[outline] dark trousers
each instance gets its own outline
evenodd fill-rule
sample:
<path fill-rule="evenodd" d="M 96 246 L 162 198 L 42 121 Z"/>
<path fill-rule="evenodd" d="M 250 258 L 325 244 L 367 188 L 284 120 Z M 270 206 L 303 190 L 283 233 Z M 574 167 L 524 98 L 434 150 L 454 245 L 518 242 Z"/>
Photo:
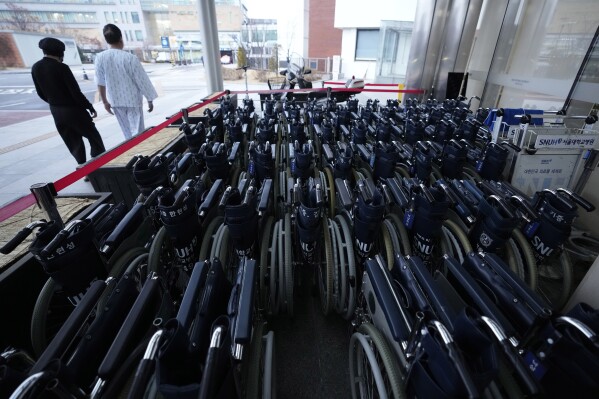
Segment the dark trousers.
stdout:
<path fill-rule="evenodd" d="M 54 119 L 56 127 L 69 151 L 76 160 L 78 164 L 82 164 L 86 162 L 86 156 L 83 136 L 88 140 L 91 148 L 90 153 L 92 158 L 106 151 L 101 137 L 95 126 L 93 120 L 89 114 L 84 108 L 68 106 L 49 106 Z"/>

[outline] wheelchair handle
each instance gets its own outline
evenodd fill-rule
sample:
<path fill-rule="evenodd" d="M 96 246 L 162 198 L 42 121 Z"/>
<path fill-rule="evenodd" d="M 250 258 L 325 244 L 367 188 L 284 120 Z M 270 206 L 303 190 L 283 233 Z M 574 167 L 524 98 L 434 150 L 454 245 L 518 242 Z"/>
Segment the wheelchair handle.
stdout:
<path fill-rule="evenodd" d="M 224 209 L 225 208 L 229 198 L 231 194 L 232 188 L 231 186 L 227 186 L 222 196 L 218 206 L 220 209 Z"/>
<path fill-rule="evenodd" d="M 509 197 L 509 201 L 528 215 L 528 222 L 532 221 L 538 218 L 538 214 L 537 213 L 524 198 L 518 195 L 513 195 Z"/>
<path fill-rule="evenodd" d="M 165 160 L 165 156 L 161 153 L 154 156 L 154 157 L 150 162 L 148 166 L 148 169 L 154 168 L 158 163 L 163 161 Z"/>
<path fill-rule="evenodd" d="M 518 153 L 521 152 L 522 148 L 510 142 L 505 141 L 501 143 L 501 145 L 506 146 L 510 148 Z"/>
<path fill-rule="evenodd" d="M 33 222 L 29 224 L 24 228 L 17 233 L 10 241 L 0 248 L 0 253 L 5 254 L 9 254 L 30 235 L 32 231 L 36 228 L 48 224 L 44 219 L 39 221 Z"/>
<path fill-rule="evenodd" d="M 75 220 L 68 223 L 66 227 L 62 230 L 41 250 L 40 255 L 45 258 L 46 258 L 56 250 L 64 241 L 77 226 L 81 224 L 86 224 L 81 220 Z"/>
<path fill-rule="evenodd" d="M 144 207 L 148 207 L 154 203 L 155 203 L 159 195 L 161 195 L 164 189 L 164 187 L 162 186 L 158 186 L 158 187 L 154 189 L 150 195 L 144 200 L 143 205 Z"/>
<path fill-rule="evenodd" d="M 538 384 L 531 374 L 529 369 L 523 362 L 521 357 L 510 343 L 510 341 L 500 325 L 494 320 L 486 316 L 482 316 L 481 320 L 493 334 L 499 342 L 502 349 L 509 362 L 513 365 L 518 375 L 525 386 L 528 394 L 533 395 L 537 395 L 540 391 Z"/>
<path fill-rule="evenodd" d="M 496 203 L 507 218 L 514 219 L 515 215 L 512 211 L 507 205 L 504 201 L 503 199 L 496 195 L 489 195 L 486 200 L 493 200 L 488 202 L 492 202 Z"/>
<path fill-rule="evenodd" d="M 556 191 L 559 192 L 563 193 L 570 197 L 575 203 L 579 205 L 588 212 L 591 212 L 595 210 L 595 206 L 587 200 L 578 194 L 566 189 L 562 188 L 557 188 Z"/>
<path fill-rule="evenodd" d="M 599 338 L 593 330 L 589 328 L 586 324 L 574 318 L 566 316 L 561 316 L 556 318 L 555 322 L 558 324 L 564 324 L 572 326 L 585 336 L 585 338 L 589 340 L 593 345 L 597 349 L 599 349 Z"/>
<path fill-rule="evenodd" d="M 562 203 L 562 205 L 571 211 L 574 211 L 576 207 L 569 201 L 561 195 L 559 195 L 557 191 L 552 190 L 548 189 L 544 189 L 543 191 L 542 189 L 541 195 L 545 195 L 549 194 L 553 196 L 554 198 Z M 564 195 L 568 195 L 566 194 L 564 193 Z"/>
<path fill-rule="evenodd" d="M 135 374 L 133 383 L 128 396 L 129 399 L 134 399 L 143 398 L 150 378 L 154 371 L 155 358 L 161 343 L 161 340 L 164 330 L 157 330 L 151 338 L 146 348 L 146 350 Z"/>
<path fill-rule="evenodd" d="M 436 319 L 431 322 L 434 329 L 438 332 L 446 347 L 448 355 L 452 361 L 466 389 L 467 395 L 470 398 L 476 398 L 480 397 L 475 384 L 470 375 L 465 362 L 460 353 L 458 348 L 449 332 L 445 326 Z"/>
<path fill-rule="evenodd" d="M 131 159 L 126 165 L 125 168 L 128 170 L 132 169 L 137 162 L 142 158 L 142 155 L 140 154 L 135 154 Z"/>

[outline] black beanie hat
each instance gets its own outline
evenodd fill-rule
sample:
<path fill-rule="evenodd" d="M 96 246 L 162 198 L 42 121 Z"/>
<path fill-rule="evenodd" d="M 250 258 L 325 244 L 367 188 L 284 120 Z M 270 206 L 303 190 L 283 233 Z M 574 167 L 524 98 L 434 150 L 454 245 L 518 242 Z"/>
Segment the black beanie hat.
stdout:
<path fill-rule="evenodd" d="M 54 38 L 48 37 L 43 39 L 39 43 L 39 48 L 43 50 L 44 54 L 49 55 L 60 57 L 64 57 L 65 46 L 63 42 Z"/>

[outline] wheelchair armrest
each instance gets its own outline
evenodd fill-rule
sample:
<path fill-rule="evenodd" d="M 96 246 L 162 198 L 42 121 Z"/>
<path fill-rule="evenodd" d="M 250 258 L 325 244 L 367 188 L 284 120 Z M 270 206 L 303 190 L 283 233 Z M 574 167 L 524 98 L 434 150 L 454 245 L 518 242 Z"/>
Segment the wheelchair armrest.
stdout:
<path fill-rule="evenodd" d="M 62 326 L 58 334 L 53 339 L 32 368 L 29 374 L 31 375 L 44 370 L 52 360 L 61 358 L 91 312 L 95 307 L 100 297 L 104 291 L 107 285 L 106 281 L 100 280 L 93 282 L 79 303 Z"/>
<path fill-rule="evenodd" d="M 228 157 L 228 161 L 229 163 L 233 163 L 235 160 L 237 156 L 238 151 L 240 146 L 240 142 L 234 142 L 230 153 Z"/>
<path fill-rule="evenodd" d="M 145 332 L 151 326 L 161 301 L 160 286 L 160 278 L 154 277 L 146 281 L 140 293 L 106 355 L 103 360 L 98 370 L 98 376 L 105 380 L 110 379 L 121 365 L 125 358 L 132 350 L 131 345 L 137 345 Z"/>
<path fill-rule="evenodd" d="M 141 203 L 135 203 L 131 209 L 118 224 L 106 240 L 105 240 L 104 245 L 101 249 L 101 252 L 107 256 L 111 256 L 114 251 L 127 237 L 131 236 L 136 229 L 143 223 L 145 216 L 145 206 Z"/>
<path fill-rule="evenodd" d="M 259 201 L 258 208 L 259 212 L 264 212 L 268 209 L 269 201 L 271 193 L 272 185 L 272 179 L 267 179 L 263 182 L 262 189 L 262 193 Z"/>
<path fill-rule="evenodd" d="M 364 144 L 357 144 L 356 146 L 359 154 L 363 161 L 364 160 L 366 162 L 370 162 L 370 159 L 371 153 Z"/>
<path fill-rule="evenodd" d="M 187 152 L 182 155 L 182 156 L 180 160 L 178 161 L 177 166 L 177 170 L 179 174 L 180 175 L 185 173 L 188 169 L 190 167 L 194 164 L 193 161 L 193 154 L 188 152 Z"/>
<path fill-rule="evenodd" d="M 368 132 L 370 135 L 374 135 L 376 131 L 376 128 L 374 126 L 370 125 L 368 125 L 367 130 L 368 128 Z"/>
<path fill-rule="evenodd" d="M 349 137 L 350 133 L 349 128 L 345 125 L 340 125 L 340 129 L 344 137 Z"/>
<path fill-rule="evenodd" d="M 195 264 L 193 271 L 176 317 L 184 331 L 188 331 L 197 311 L 198 298 L 203 288 L 207 278 L 208 268 L 205 261 L 200 261 Z"/>
<path fill-rule="evenodd" d="M 403 190 L 396 178 L 386 178 L 387 186 L 391 192 L 393 197 L 394 202 L 402 208 L 407 208 L 409 201 L 409 196 Z"/>
<path fill-rule="evenodd" d="M 326 144 L 322 144 L 322 149 L 325 156 L 325 158 L 327 161 L 327 162 L 331 163 L 334 157 L 334 155 L 331 149 L 329 144 L 325 143 Z"/>
<path fill-rule="evenodd" d="M 391 125 L 391 129 L 392 133 L 394 136 L 399 138 L 400 137 L 403 135 L 402 129 L 399 126 L 395 125 Z"/>
<path fill-rule="evenodd" d="M 537 320 L 537 316 L 522 298 L 515 294 L 511 286 L 498 275 L 489 265 L 484 259 L 477 254 L 473 256 L 469 254 L 466 259 L 466 267 L 473 276 L 483 284 L 491 288 L 496 303 L 503 313 L 514 325 L 521 335 L 525 334 L 530 328 L 534 326 Z M 549 310 L 547 314 L 552 314 Z"/>
<path fill-rule="evenodd" d="M 538 316 L 543 317 L 547 317 L 551 316 L 551 311 L 548 307 L 534 291 L 526 284 L 512 271 L 504 264 L 496 254 L 489 253 L 487 254 L 479 254 L 489 266 L 515 291 Z"/>
<path fill-rule="evenodd" d="M 205 215 L 211 207 L 217 203 L 219 195 L 218 194 L 221 190 L 224 183 L 222 179 L 217 179 L 212 186 L 205 199 L 200 206 L 197 213 L 201 216 Z"/>
<path fill-rule="evenodd" d="M 321 135 L 322 137 L 322 130 L 319 124 L 313 124 L 313 127 L 316 135 L 320 137 Z"/>
<path fill-rule="evenodd" d="M 412 321 L 405 318 L 408 315 L 402 311 L 401 304 L 392 286 L 392 279 L 385 267 L 379 264 L 376 258 L 369 258 L 365 264 L 365 271 L 371 283 L 372 288 L 381 308 L 394 340 L 398 342 L 406 341 L 410 335 L 409 326 L 413 325 Z"/>
<path fill-rule="evenodd" d="M 342 205 L 344 209 L 349 210 L 353 206 L 353 202 L 352 197 L 348 188 L 344 180 L 340 178 L 335 178 L 335 184 L 336 190 Z"/>
<path fill-rule="evenodd" d="M 448 256 L 444 256 L 444 266 L 463 290 L 469 297 L 470 301 L 466 301 L 474 304 L 481 314 L 493 318 L 499 324 L 508 336 L 515 336 L 515 331 L 514 327 L 498 308 L 496 304 L 489 297 L 487 293 L 485 293 L 481 287 L 456 259 Z"/>
<path fill-rule="evenodd" d="M 276 144 L 272 143 L 274 144 L 269 144 L 271 145 L 271 149 L 272 159 L 274 162 L 276 159 Z"/>
<path fill-rule="evenodd" d="M 295 157 L 295 152 L 294 143 L 291 143 L 291 141 L 288 145 L 289 151 L 289 159 L 294 159 Z"/>
<path fill-rule="evenodd" d="M 357 113 L 353 111 L 349 114 L 351 115 L 351 119 L 354 120 L 358 120 L 361 118 L 356 114 Z"/>
<path fill-rule="evenodd" d="M 250 344 L 253 321 L 253 310 L 255 289 L 255 285 L 257 273 L 256 261 L 251 259 L 247 259 L 242 269 L 242 273 L 239 291 L 237 314 L 235 320 L 233 341 L 237 344 Z"/>

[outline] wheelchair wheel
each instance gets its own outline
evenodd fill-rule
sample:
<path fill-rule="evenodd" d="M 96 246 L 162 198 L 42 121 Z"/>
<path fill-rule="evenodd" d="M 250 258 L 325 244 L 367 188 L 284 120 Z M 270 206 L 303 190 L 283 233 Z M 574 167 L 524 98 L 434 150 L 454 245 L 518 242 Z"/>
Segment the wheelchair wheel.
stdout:
<path fill-rule="evenodd" d="M 281 304 L 281 298 L 283 294 L 281 292 L 284 288 L 280 285 L 279 276 L 280 272 L 279 265 L 282 269 L 282 260 L 280 263 L 278 257 L 280 245 L 279 244 L 279 238 L 281 235 L 283 220 L 278 220 L 275 224 L 269 251 L 270 255 L 269 270 L 269 312 L 274 315 L 278 314 Z"/>
<path fill-rule="evenodd" d="M 75 306 L 66 295 L 62 288 L 53 279 L 49 278 L 41 290 L 34 306 L 32 316 L 30 328 L 30 335 L 33 350 L 37 357 L 41 354 L 51 340 L 58 332 L 68 317 L 72 312 Z M 115 261 L 113 266 L 108 276 L 117 278 L 121 276 L 127 267 L 136 257 L 145 252 L 145 248 L 135 247 L 127 251 Z"/>
<path fill-rule="evenodd" d="M 391 270 L 393 268 L 394 260 L 394 249 L 391 237 L 387 228 L 384 223 L 381 226 L 381 230 L 382 246 L 383 247 L 379 246 L 379 252 L 384 254 L 387 264 L 388 270 Z"/>
<path fill-rule="evenodd" d="M 405 256 L 412 255 L 412 251 L 411 246 L 409 235 L 403 223 L 398 215 L 394 213 L 391 213 L 386 216 L 391 222 L 396 231 L 396 233 L 400 240 L 401 248 L 400 253 Z"/>
<path fill-rule="evenodd" d="M 164 277 L 164 265 L 169 263 L 173 259 L 172 252 L 172 247 L 170 241 L 168 239 L 166 229 L 162 225 L 154 237 L 151 244 L 148 257 L 148 272 L 154 272 Z"/>
<path fill-rule="evenodd" d="M 346 277 L 346 295 L 341 303 L 341 310 L 343 317 L 347 320 L 351 319 L 354 315 L 356 296 L 357 296 L 355 284 L 356 278 L 356 268 L 351 231 L 345 218 L 341 215 L 337 215 L 334 220 L 339 227 L 339 231 L 341 236 L 338 245 L 344 253 L 347 264 Z"/>
<path fill-rule="evenodd" d="M 430 175 L 431 184 L 432 184 L 438 180 L 443 178 L 443 175 L 440 168 L 436 165 L 433 162 L 432 167 L 432 171 Z"/>
<path fill-rule="evenodd" d="M 262 394 L 261 398 L 267 399 L 276 398 L 276 371 L 274 333 L 273 331 L 269 331 L 262 339 L 264 348 L 263 352 L 262 379 L 261 377 L 262 385 Z"/>
<path fill-rule="evenodd" d="M 331 242 L 333 250 L 333 264 L 336 265 L 333 274 L 333 307 L 337 313 L 342 313 L 346 295 L 346 282 L 347 278 L 346 269 L 346 262 L 344 250 L 341 245 L 342 241 L 340 229 L 335 220 L 330 223 L 331 229 Z"/>
<path fill-rule="evenodd" d="M 391 388 L 392 396 L 394 398 L 406 398 L 405 385 L 403 382 L 403 376 L 397 359 L 394 352 L 390 347 L 384 335 L 373 325 L 369 323 L 363 323 L 358 328 L 358 332 L 368 336 L 374 345 L 383 364 L 385 373 L 386 381 Z"/>
<path fill-rule="evenodd" d="M 261 373 L 262 369 L 261 365 L 262 361 L 262 345 L 265 326 L 264 322 L 261 321 L 254 324 L 251 341 L 249 348 L 248 355 L 244 360 L 242 364 L 244 380 L 245 380 L 245 399 L 255 399 L 262 398 L 261 385 Z"/>
<path fill-rule="evenodd" d="M 374 333 L 375 328 L 364 327 L 360 326 L 359 331 L 353 334 L 350 340 L 350 351 L 349 355 L 350 371 L 350 379 L 352 398 L 370 398 L 374 397 L 385 399 L 390 397 L 395 398 L 402 398 L 406 397 L 404 390 L 401 384 L 401 378 L 399 372 L 399 367 L 394 368 L 393 363 L 393 355 L 390 350 L 382 335 Z M 384 367 L 389 364 L 389 371 Z"/>
<path fill-rule="evenodd" d="M 538 279 L 537 262 L 535 258 L 533 250 L 523 233 L 517 229 L 512 230 L 512 239 L 516 246 L 524 264 L 524 279 L 531 289 L 535 290 L 538 283 Z"/>
<path fill-rule="evenodd" d="M 405 168 L 401 166 L 397 166 L 395 169 L 395 173 L 397 177 L 402 178 L 402 177 L 409 178 L 411 177 L 408 170 Z"/>
<path fill-rule="evenodd" d="M 53 279 L 49 278 L 41 290 L 34 307 L 31 322 L 31 342 L 35 356 L 39 357 L 47 346 L 50 341 L 58 332 L 63 324 L 74 309 L 74 306 L 69 301 L 66 295 L 62 289 Z"/>
<path fill-rule="evenodd" d="M 331 221 L 326 217 L 323 224 L 323 248 L 323 252 L 321 251 L 317 266 L 318 284 L 321 303 L 321 309 L 324 315 L 328 315 L 333 305 L 332 301 L 334 278 L 333 273 L 334 263 L 331 233 Z"/>
<path fill-rule="evenodd" d="M 295 279 L 292 251 L 293 251 L 291 232 L 291 219 L 289 214 L 287 214 L 282 225 L 283 232 L 279 236 L 279 242 L 280 246 L 279 255 L 280 268 L 284 266 L 284 270 L 281 274 L 281 268 L 279 277 L 281 286 L 284 287 L 285 293 L 285 300 L 287 315 L 293 316 L 294 287 Z"/>
<path fill-rule="evenodd" d="M 510 238 L 506 243 L 505 247 L 505 251 L 507 263 L 510 268 L 522 281 L 526 281 L 526 277 L 524 267 L 524 262 L 523 262 L 516 244 L 513 239 Z"/>
<path fill-rule="evenodd" d="M 544 297 L 554 310 L 561 311 L 569 299 L 572 290 L 573 270 L 571 259 L 567 251 L 562 250 L 560 256 L 551 256 L 544 259 L 538 266 L 539 277 L 536 291 Z"/>
<path fill-rule="evenodd" d="M 336 194 L 334 181 L 333 174 L 330 167 L 324 168 L 324 173 L 327 179 L 322 181 L 326 183 L 328 191 L 327 193 L 329 204 L 329 217 L 333 218 L 335 214 L 336 204 Z"/>
<path fill-rule="evenodd" d="M 260 246 L 260 279 L 259 283 L 260 295 L 260 309 L 266 309 L 267 307 L 268 290 L 267 275 L 270 263 L 269 261 L 271 256 L 270 251 L 271 244 L 274 239 L 274 235 L 272 233 L 274 220 L 272 216 L 269 216 L 263 228 Z"/>
<path fill-rule="evenodd" d="M 223 224 L 219 227 L 220 233 L 217 232 L 216 242 L 213 246 L 213 253 L 211 253 L 211 259 L 218 257 L 228 277 L 229 281 L 234 281 L 239 263 L 239 258 L 230 242 L 229 227 Z"/>
<path fill-rule="evenodd" d="M 472 252 L 473 249 L 465 231 L 460 228 L 455 222 L 450 219 L 446 219 L 443 223 L 442 230 L 446 248 L 450 251 L 448 254 L 457 259 L 460 263 L 464 260 L 467 253 Z"/>
<path fill-rule="evenodd" d="M 358 172 L 362 174 L 363 178 L 368 179 L 372 179 L 372 172 L 370 171 L 366 168 L 360 168 L 359 167 Z"/>
<path fill-rule="evenodd" d="M 223 222 L 224 218 L 221 216 L 217 216 L 209 223 L 206 229 L 203 233 L 203 237 L 201 245 L 198 259 L 202 261 L 205 260 L 211 260 L 207 257 L 209 257 L 211 252 L 212 246 L 216 244 L 215 240 L 218 229 Z"/>
<path fill-rule="evenodd" d="M 482 177 L 481 177 L 473 166 L 469 164 L 465 164 L 463 167 L 462 172 L 464 179 L 467 179 L 475 183 L 482 181 Z"/>

